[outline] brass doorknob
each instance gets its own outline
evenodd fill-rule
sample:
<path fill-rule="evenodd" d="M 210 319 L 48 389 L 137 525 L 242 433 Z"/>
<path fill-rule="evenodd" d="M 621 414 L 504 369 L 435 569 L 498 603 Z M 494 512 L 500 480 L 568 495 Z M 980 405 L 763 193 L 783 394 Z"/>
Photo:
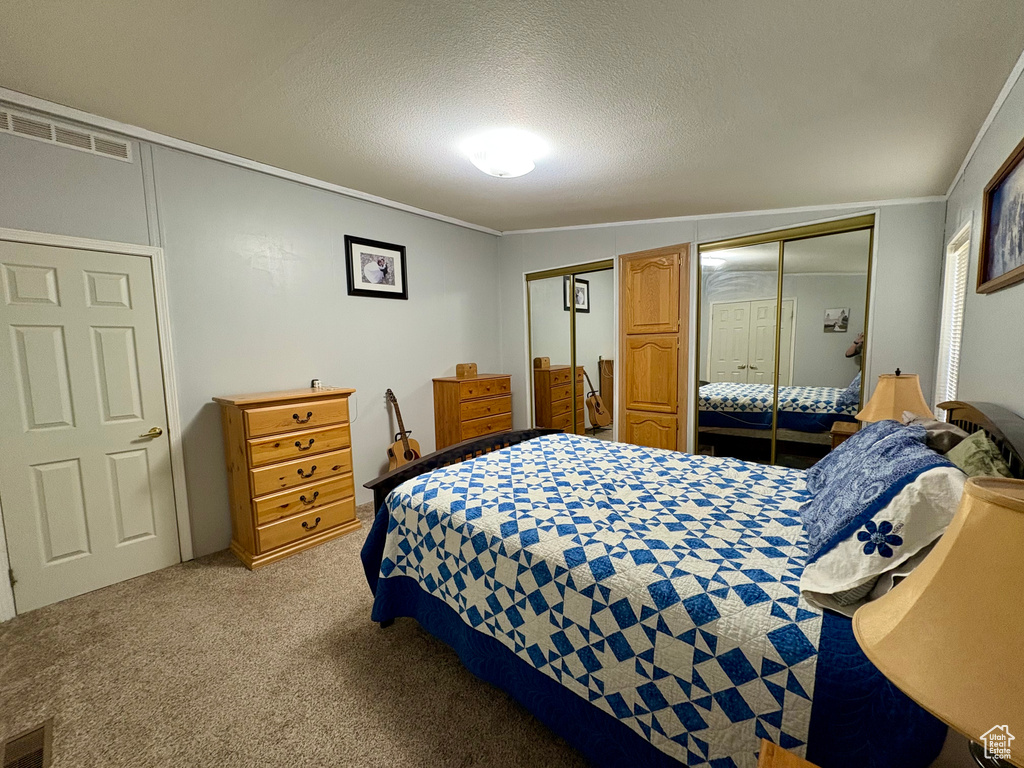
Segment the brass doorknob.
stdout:
<path fill-rule="evenodd" d="M 163 430 L 158 427 L 153 427 L 146 433 L 139 436 L 141 438 L 155 438 L 159 437 L 163 434 Z"/>

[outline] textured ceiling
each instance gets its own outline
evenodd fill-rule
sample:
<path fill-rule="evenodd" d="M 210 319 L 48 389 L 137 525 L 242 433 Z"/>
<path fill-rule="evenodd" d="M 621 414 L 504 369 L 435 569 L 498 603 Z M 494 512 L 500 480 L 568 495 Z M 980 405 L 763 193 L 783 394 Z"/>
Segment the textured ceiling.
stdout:
<path fill-rule="evenodd" d="M 719 0 L 550 1 L 352 0 L 5 0 L 0 21 L 0 85 L 314 177 L 502 230 L 943 194 L 1024 45 L 1024 1 L 957 2 L 953 0 L 793 0 L 726 2 Z M 515 180 L 482 175 L 458 151 L 459 140 L 481 129 L 508 124 L 532 130 L 550 141 L 554 152 L 531 173 Z"/>

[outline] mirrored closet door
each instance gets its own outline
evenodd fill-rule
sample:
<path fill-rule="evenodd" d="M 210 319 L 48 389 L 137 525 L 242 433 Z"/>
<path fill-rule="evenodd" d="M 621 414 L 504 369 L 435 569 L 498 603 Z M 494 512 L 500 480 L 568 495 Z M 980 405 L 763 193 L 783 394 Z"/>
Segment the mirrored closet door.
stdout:
<path fill-rule="evenodd" d="M 590 435 L 603 439 L 613 439 L 612 414 L 615 376 L 614 275 L 611 260 L 526 275 L 531 369 L 532 424 L 536 426 Z"/>
<path fill-rule="evenodd" d="M 874 216 L 865 217 L 700 245 L 697 429 L 697 452 L 794 467 L 808 467 L 831 450 L 831 426 L 838 421 L 852 421 L 861 404 L 860 381 L 863 362 L 863 340 L 866 327 Z"/>

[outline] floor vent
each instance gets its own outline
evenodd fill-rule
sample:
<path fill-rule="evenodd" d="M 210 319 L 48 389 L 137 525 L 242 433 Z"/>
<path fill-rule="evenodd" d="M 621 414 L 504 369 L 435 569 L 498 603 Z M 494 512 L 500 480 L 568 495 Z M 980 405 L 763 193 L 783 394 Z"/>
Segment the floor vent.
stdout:
<path fill-rule="evenodd" d="M 2 768 L 47 768 L 51 763 L 52 721 L 47 721 L 43 725 L 9 740 L 3 744 Z"/>
<path fill-rule="evenodd" d="M 107 135 L 95 133 L 82 128 L 54 122 L 44 117 L 32 116 L 11 111 L 0 105 L 0 132 L 32 139 L 131 163 L 131 142 Z"/>

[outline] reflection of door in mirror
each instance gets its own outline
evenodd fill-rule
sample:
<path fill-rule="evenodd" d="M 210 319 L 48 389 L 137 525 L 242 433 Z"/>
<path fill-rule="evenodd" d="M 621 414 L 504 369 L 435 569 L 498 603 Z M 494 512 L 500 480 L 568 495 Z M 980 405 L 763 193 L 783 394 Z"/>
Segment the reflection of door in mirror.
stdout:
<path fill-rule="evenodd" d="M 711 302 L 711 327 L 709 336 L 710 382 L 728 382 L 772 384 L 775 364 L 774 350 L 777 300 L 770 299 L 749 301 Z M 789 385 L 792 374 L 792 355 L 795 300 L 784 297 L 779 356 L 780 385 Z"/>

